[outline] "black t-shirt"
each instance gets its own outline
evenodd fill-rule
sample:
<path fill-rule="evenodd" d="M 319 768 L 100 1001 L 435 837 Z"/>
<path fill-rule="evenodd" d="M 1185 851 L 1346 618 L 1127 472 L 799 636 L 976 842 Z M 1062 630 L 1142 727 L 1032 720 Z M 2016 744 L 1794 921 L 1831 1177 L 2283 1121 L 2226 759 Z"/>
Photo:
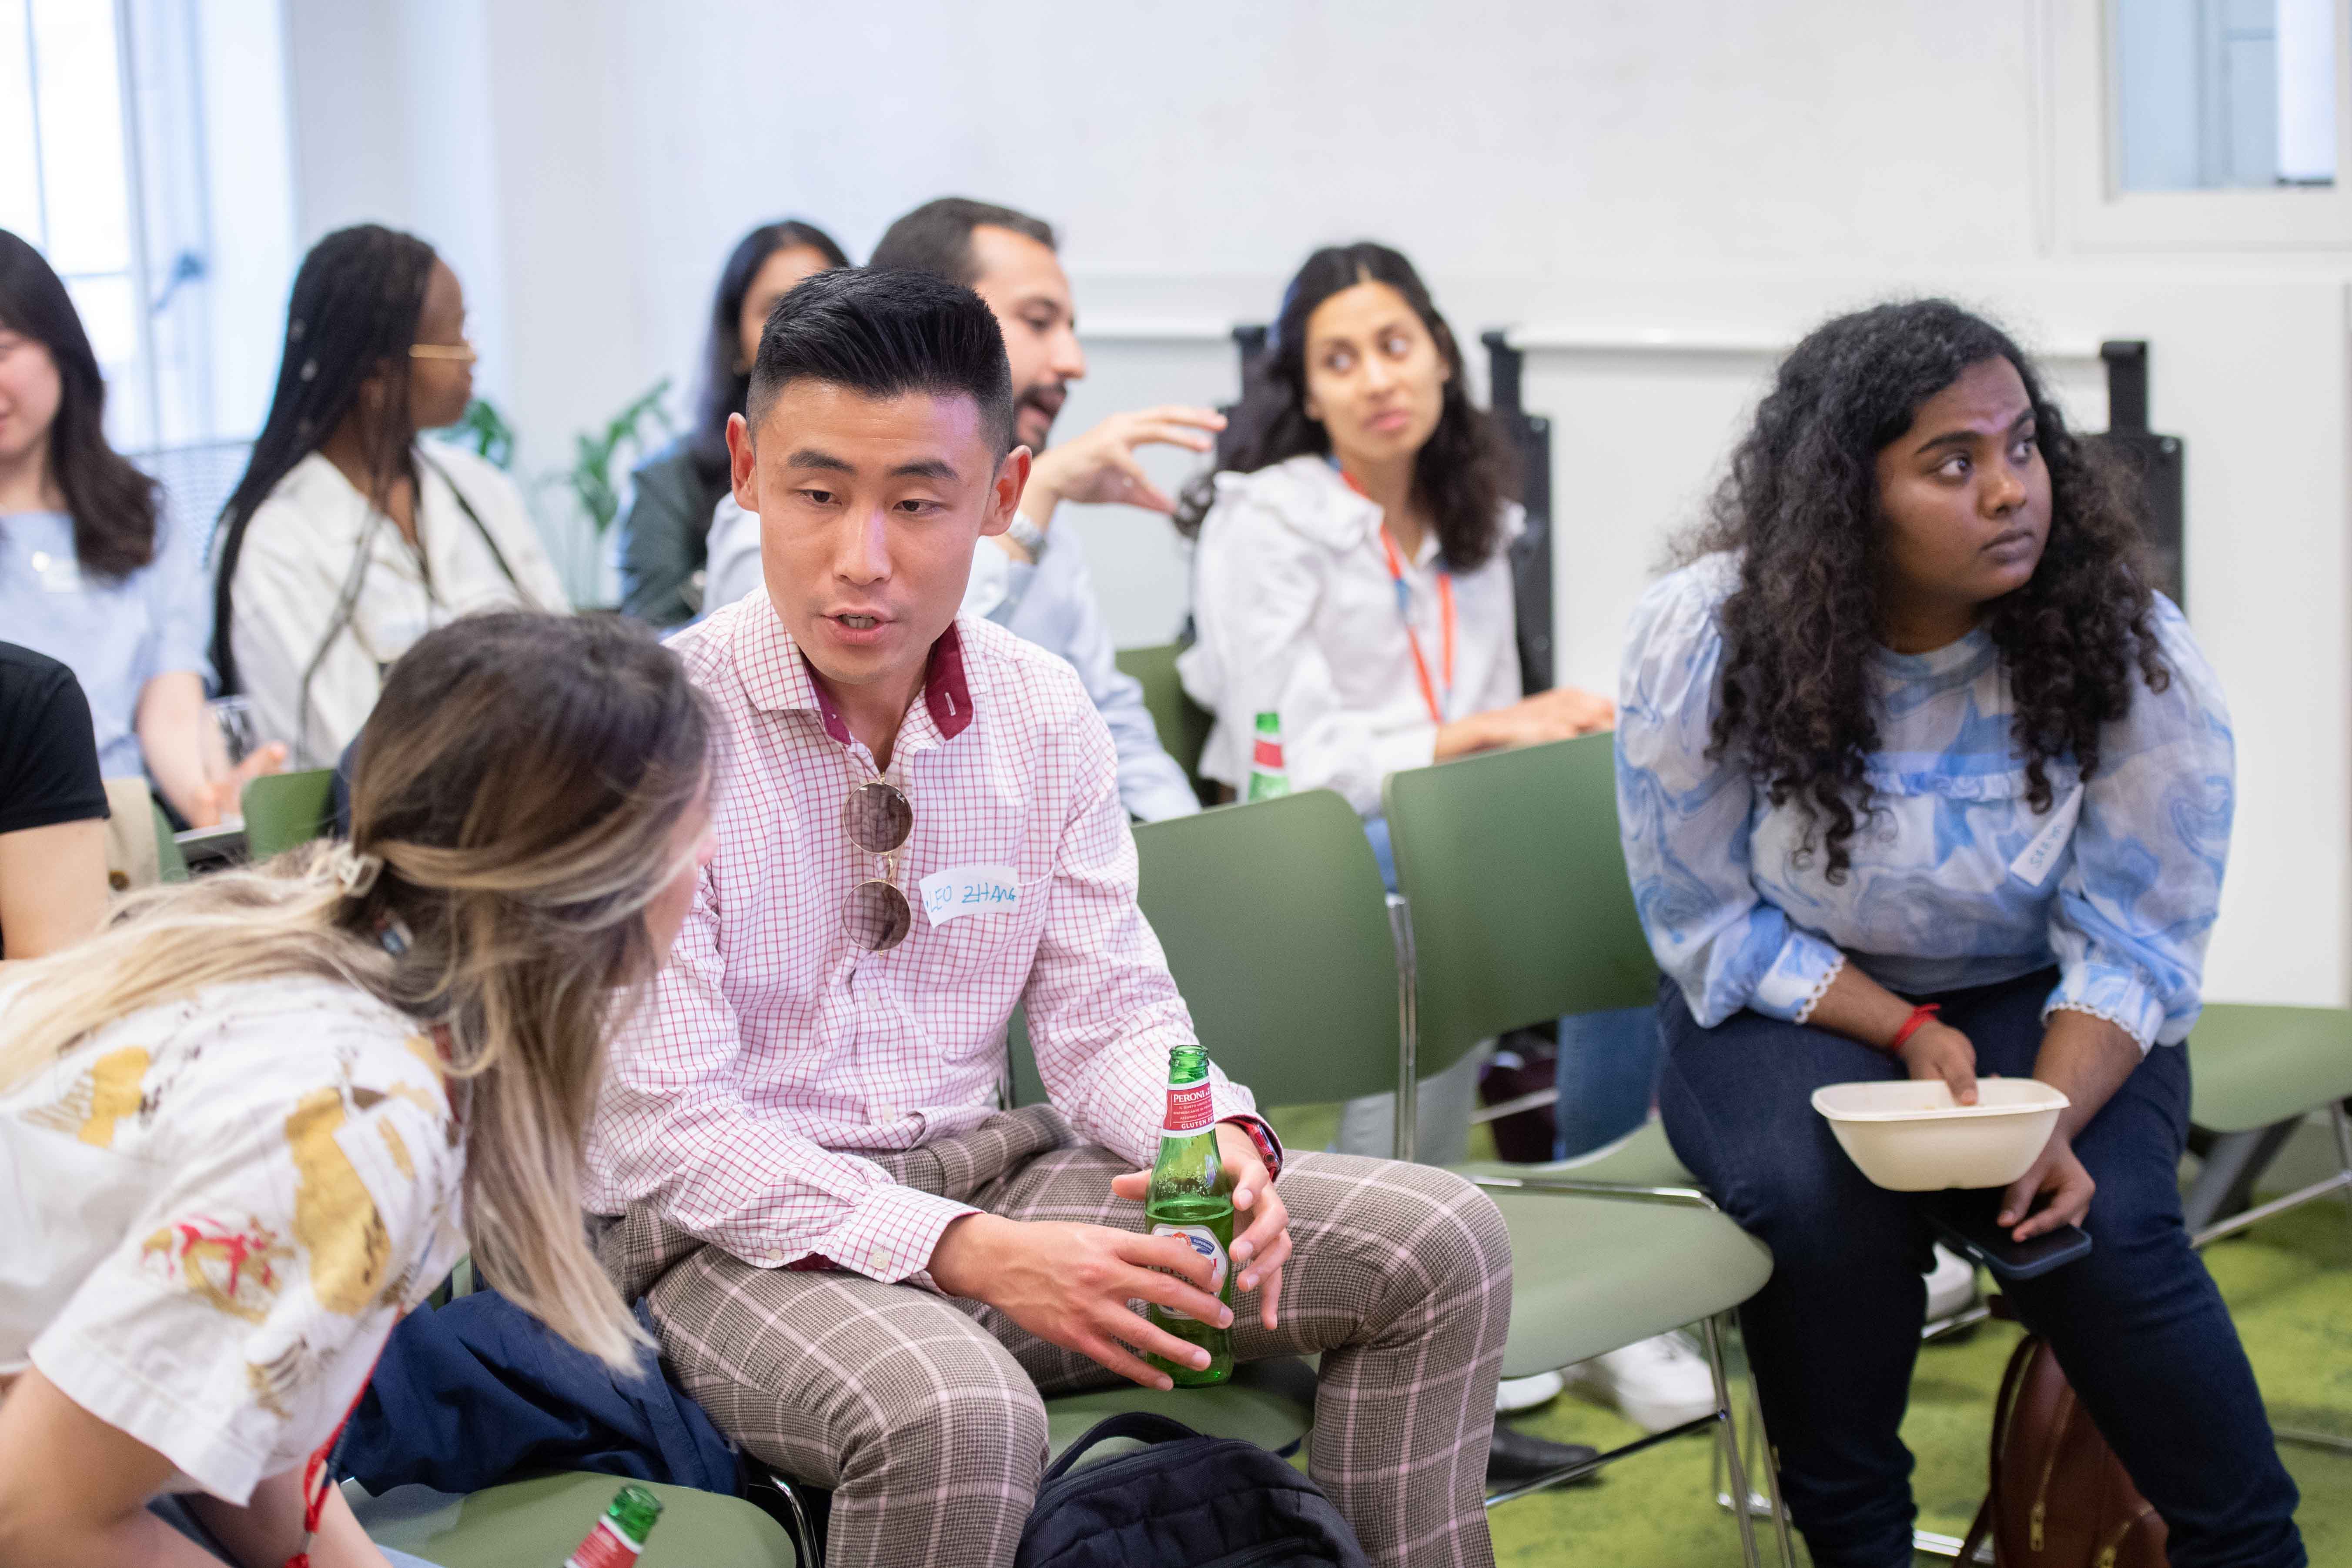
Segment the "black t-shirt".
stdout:
<path fill-rule="evenodd" d="M 0 641 L 0 835 L 82 819 L 104 819 L 110 815 L 100 775 L 90 710 L 78 681 L 68 666 L 23 647 Z"/>

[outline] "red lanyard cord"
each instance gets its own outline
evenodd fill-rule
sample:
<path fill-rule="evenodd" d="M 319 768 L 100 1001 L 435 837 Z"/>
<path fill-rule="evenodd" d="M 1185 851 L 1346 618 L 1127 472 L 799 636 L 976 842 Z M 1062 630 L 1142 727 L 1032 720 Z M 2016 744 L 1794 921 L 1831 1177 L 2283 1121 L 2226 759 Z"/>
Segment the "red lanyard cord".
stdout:
<path fill-rule="evenodd" d="M 1400 552 L 1383 521 L 1378 536 L 1394 591 L 1400 617 L 1407 638 L 1421 690 L 1433 724 L 1445 724 L 1454 682 L 1456 638 L 1456 616 L 1450 573 L 1442 567 L 1436 573 L 1442 642 L 1441 653 L 1444 697 L 1442 700 L 1411 618 L 1411 597 Z M 1333 464 L 1346 486 L 1359 495 L 1370 499 L 1363 487 L 1333 458 Z"/>
<path fill-rule="evenodd" d="M 1444 725 L 1454 682 L 1456 638 L 1456 614 L 1450 573 L 1441 568 L 1435 573 L 1442 638 L 1441 653 L 1444 699 L 1443 703 L 1410 616 L 1410 592 L 1404 578 L 1402 557 L 1384 524 L 1379 535 L 1386 564 L 1395 591 L 1400 617 L 1407 638 L 1419 684 L 1433 723 Z"/>

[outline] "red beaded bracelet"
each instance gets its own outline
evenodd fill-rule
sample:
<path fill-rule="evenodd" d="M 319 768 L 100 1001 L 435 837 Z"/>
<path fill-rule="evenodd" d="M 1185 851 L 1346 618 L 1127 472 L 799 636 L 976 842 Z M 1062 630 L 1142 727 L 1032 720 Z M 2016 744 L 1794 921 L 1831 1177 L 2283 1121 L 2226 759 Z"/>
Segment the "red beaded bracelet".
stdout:
<path fill-rule="evenodd" d="M 1898 1053 L 1912 1036 L 1940 1011 L 1939 1005 L 1927 1004 L 1916 1006 L 1884 1048 L 1890 1054 Z"/>

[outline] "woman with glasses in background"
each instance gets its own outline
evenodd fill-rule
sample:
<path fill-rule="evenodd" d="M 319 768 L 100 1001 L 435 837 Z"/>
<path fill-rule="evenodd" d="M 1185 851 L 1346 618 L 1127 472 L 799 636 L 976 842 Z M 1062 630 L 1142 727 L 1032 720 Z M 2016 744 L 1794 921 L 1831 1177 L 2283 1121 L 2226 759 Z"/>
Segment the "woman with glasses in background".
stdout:
<path fill-rule="evenodd" d="M 703 585 L 713 511 L 730 490 L 726 430 L 730 416 L 742 412 L 761 328 L 776 300 L 801 280 L 816 273 L 850 265 L 844 251 L 824 231 L 797 219 L 762 225 L 741 237 L 724 265 L 706 318 L 692 427 L 632 473 L 633 498 L 618 526 L 623 612 L 665 629 L 691 620 L 706 608 Z"/>
<path fill-rule="evenodd" d="M 464 613 L 487 607 L 568 608 L 563 588 L 513 483 L 489 462 L 457 448 L 420 443 L 418 432 L 457 423 L 470 403 L 475 352 L 465 337 L 465 301 L 457 278 L 425 240 L 373 225 L 330 234 L 308 254 L 295 280 L 277 392 L 247 469 L 225 510 L 215 553 L 214 656 L 223 691 L 250 694 L 261 731 L 291 742 L 297 766 L 330 765 L 367 720 L 390 665 L 426 632 Z"/>
<path fill-rule="evenodd" d="M 106 387 L 88 335 L 63 282 L 33 245 L 0 230 L 0 626 L 9 640 L 67 665 L 87 698 L 102 777 L 146 780 L 173 812 L 190 826 L 211 826 L 236 811 L 244 782 L 283 763 L 283 745 L 263 745 L 233 767 L 205 705 L 211 617 L 200 566 L 205 537 L 202 521 L 167 517 L 155 482 L 110 447 L 103 429 Z"/>

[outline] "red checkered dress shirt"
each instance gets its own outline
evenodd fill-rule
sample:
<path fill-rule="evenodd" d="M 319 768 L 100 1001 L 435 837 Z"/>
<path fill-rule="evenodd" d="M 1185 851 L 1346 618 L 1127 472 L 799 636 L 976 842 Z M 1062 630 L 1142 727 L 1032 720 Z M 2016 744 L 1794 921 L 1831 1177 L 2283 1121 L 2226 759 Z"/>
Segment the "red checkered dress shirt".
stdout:
<path fill-rule="evenodd" d="M 671 1223 L 759 1266 L 836 1266 L 887 1282 L 921 1275 L 943 1229 L 971 1206 L 896 1184 L 862 1152 L 905 1150 L 973 1128 L 999 1109 L 1009 1014 L 1024 1003 L 1042 1081 L 1079 1134 L 1145 1166 L 1157 1152 L 1169 1048 L 1196 1039 L 1159 943 L 1136 904 L 1138 860 L 1119 798 L 1112 742 L 1070 665 L 984 620 L 960 619 L 935 646 L 923 696 L 904 720 L 887 776 L 911 802 L 914 831 L 898 864 L 902 889 L 950 867 L 1011 866 L 1021 882 L 1017 907 L 933 925 L 919 910 L 912 933 L 890 952 L 863 953 L 844 934 L 844 899 L 882 863 L 853 847 L 840 823 L 846 793 L 877 771 L 825 699 L 763 593 L 752 594 L 671 640 L 722 719 L 712 799 L 719 847 L 654 992 L 618 1039 L 590 1142 L 589 1206 L 608 1214 L 647 1201 Z M 1215 1075 L 1215 1114 L 1243 1121 L 1280 1159 L 1246 1089 Z"/>

